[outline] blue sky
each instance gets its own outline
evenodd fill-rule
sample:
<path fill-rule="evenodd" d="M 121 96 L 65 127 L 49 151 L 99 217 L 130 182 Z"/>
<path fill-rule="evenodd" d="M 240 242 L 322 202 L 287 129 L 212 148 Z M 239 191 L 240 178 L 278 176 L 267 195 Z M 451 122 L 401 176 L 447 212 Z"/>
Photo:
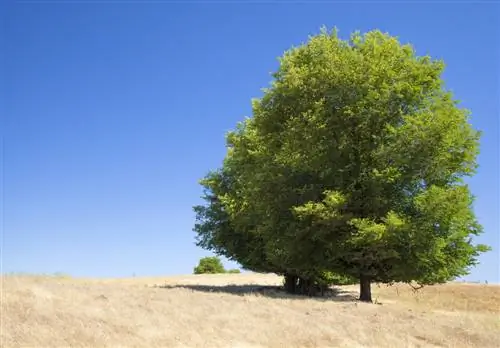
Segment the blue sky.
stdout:
<path fill-rule="evenodd" d="M 201 189 L 197 182 L 208 170 L 219 166 L 225 153 L 224 134 L 251 113 L 250 102 L 271 80 L 270 73 L 277 68 L 277 57 L 290 47 L 305 41 L 310 34 L 318 33 L 321 26 L 337 26 L 344 37 L 354 30 L 380 29 L 414 44 L 419 54 L 428 54 L 445 60 L 447 67 L 444 77 L 448 86 L 473 114 L 473 125 L 483 131 L 479 173 L 469 182 L 476 197 L 475 210 L 486 231 L 479 241 L 493 246 L 494 250 L 481 258 L 482 262 L 467 279 L 499 282 L 499 64 L 499 4 L 473 4 L 294 4 L 160 3 L 112 3 L 108 2 L 68 3 L 41 2 L 22 3 L 4 2 L 0 11 L 5 18 L 3 29 L 2 119 L 3 153 L 3 272 L 63 272 L 78 276 L 141 276 L 191 273 L 199 258 L 209 254 L 194 245 L 192 206 L 200 202 Z"/>

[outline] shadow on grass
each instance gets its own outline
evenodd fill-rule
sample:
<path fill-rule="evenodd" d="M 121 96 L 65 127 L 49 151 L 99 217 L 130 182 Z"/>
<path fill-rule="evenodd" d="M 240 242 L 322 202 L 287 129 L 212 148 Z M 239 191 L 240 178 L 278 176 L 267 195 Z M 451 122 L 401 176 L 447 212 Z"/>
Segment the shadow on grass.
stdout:
<path fill-rule="evenodd" d="M 331 288 L 325 291 L 324 296 L 319 296 L 311 297 L 303 295 L 294 295 L 285 292 L 283 287 L 279 286 L 240 285 L 226 285 L 222 286 L 210 285 L 198 285 L 184 284 L 166 285 L 158 285 L 154 287 L 166 289 L 188 289 L 194 291 L 210 293 L 225 293 L 238 296 L 253 295 L 263 296 L 272 298 L 300 300 L 311 299 L 322 301 L 337 301 L 350 302 L 357 301 L 357 294 L 337 288 Z"/>

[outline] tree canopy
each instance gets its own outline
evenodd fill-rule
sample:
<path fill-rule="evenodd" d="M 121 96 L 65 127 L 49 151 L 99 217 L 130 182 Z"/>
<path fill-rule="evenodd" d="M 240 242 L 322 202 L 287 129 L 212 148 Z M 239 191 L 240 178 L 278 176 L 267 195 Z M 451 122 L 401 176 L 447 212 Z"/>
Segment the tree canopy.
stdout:
<path fill-rule="evenodd" d="M 360 281 L 360 300 L 371 301 L 370 283 L 415 282 L 422 284 L 441 283 L 466 274 L 488 247 L 474 244 L 472 238 L 483 231 L 472 210 L 473 196 L 463 179 L 476 173 L 480 133 L 470 126 L 470 112 L 462 108 L 445 87 L 441 77 L 445 64 L 428 56 L 417 56 L 413 48 L 382 32 L 353 33 L 348 40 L 341 40 L 336 30 L 322 32 L 307 42 L 284 53 L 270 87 L 264 90 L 263 98 L 252 100 L 253 115 L 238 124 L 235 130 L 227 134 L 227 153 L 221 168 L 209 173 L 201 182 L 205 190 L 205 205 L 196 206 L 197 221 L 194 228 L 199 246 L 238 262 L 246 269 L 285 275 L 285 285 L 289 291 L 311 293 L 319 286 L 333 283 Z"/>

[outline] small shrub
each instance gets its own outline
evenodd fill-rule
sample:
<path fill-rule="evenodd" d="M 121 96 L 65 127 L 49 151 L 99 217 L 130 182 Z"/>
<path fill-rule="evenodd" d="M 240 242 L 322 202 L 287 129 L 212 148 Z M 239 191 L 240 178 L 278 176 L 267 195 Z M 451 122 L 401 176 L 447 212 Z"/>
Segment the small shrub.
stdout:
<path fill-rule="evenodd" d="M 59 278 L 69 279 L 72 278 L 71 275 L 63 272 L 55 272 L 53 275 L 54 277 Z"/>
<path fill-rule="evenodd" d="M 194 269 L 194 274 L 211 274 L 226 273 L 226 272 L 223 265 L 221 261 L 218 257 L 205 257 L 201 259 L 200 258 L 199 264 Z"/>

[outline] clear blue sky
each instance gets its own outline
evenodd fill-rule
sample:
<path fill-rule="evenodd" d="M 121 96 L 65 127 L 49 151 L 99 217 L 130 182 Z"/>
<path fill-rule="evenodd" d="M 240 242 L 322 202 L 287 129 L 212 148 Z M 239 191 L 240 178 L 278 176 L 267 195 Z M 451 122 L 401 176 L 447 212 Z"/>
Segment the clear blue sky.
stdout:
<path fill-rule="evenodd" d="M 278 56 L 291 46 L 307 40 L 308 35 L 318 33 L 321 26 L 337 26 L 344 37 L 354 30 L 380 29 L 414 44 L 419 53 L 443 58 L 447 64 L 445 79 L 457 98 L 473 111 L 473 126 L 484 131 L 479 173 L 469 182 L 477 198 L 475 210 L 486 231 L 480 241 L 495 247 L 467 279 L 499 282 L 499 41 L 499 5 L 475 4 L 301 4 L 147 3 L 55 3 L 41 1 L 37 3 L 3 2 L 0 13 L 5 19 L 2 36 L 3 75 L 2 79 L 3 193 L 3 272 L 65 272 L 77 276 L 112 276 L 189 274 L 200 257 L 209 254 L 194 245 L 192 206 L 200 202 L 201 189 L 197 182 L 209 170 L 219 166 L 225 153 L 224 134 L 251 112 L 250 103 L 271 80 L 270 72 L 276 69 Z"/>

